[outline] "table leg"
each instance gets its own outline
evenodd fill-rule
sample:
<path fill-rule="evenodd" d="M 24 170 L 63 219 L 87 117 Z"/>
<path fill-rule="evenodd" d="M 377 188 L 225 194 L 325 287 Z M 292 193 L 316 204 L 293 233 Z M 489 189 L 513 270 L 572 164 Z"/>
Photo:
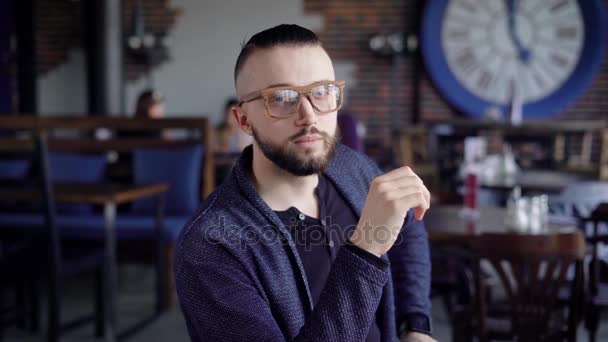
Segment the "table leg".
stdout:
<path fill-rule="evenodd" d="M 104 284 L 104 288 L 106 304 L 104 307 L 105 327 L 105 341 L 112 342 L 116 341 L 116 299 L 117 295 L 116 278 L 116 241 L 115 232 L 116 204 L 113 202 L 109 202 L 104 205 L 105 237 L 105 266 L 106 272 Z"/>
<path fill-rule="evenodd" d="M 167 309 L 169 298 L 167 298 L 167 280 L 168 278 L 166 260 L 164 250 L 164 194 L 160 193 L 157 197 L 156 227 L 155 225 L 156 231 L 156 312 L 160 314 Z"/>

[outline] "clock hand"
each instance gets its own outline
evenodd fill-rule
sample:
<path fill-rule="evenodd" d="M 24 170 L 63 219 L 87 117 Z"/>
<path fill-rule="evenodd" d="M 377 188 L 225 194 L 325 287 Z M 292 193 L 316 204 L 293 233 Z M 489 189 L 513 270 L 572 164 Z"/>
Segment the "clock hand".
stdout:
<path fill-rule="evenodd" d="M 516 32 L 516 22 L 515 24 L 516 16 L 516 0 L 506 0 L 506 5 L 508 13 L 508 26 L 509 34 L 515 45 L 518 52 L 519 58 L 522 62 L 527 63 L 530 58 L 530 51 L 524 47 L 519 38 Z"/>

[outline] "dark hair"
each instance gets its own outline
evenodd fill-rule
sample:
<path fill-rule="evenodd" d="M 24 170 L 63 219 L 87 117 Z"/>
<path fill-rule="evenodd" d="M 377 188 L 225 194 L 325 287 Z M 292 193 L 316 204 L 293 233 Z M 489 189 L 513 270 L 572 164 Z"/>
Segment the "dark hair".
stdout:
<path fill-rule="evenodd" d="M 153 106 L 164 102 L 164 98 L 160 92 L 149 89 L 142 92 L 137 99 L 135 115 L 133 115 L 137 118 L 149 118 L 149 109 Z"/>
<path fill-rule="evenodd" d="M 313 45 L 321 45 L 321 41 L 317 35 L 310 30 L 294 24 L 283 24 L 267 29 L 256 34 L 248 41 L 242 45 L 241 51 L 237 59 L 234 72 L 235 83 L 239 73 L 246 61 L 255 50 L 270 48 L 277 46 L 290 46 Z"/>
<path fill-rule="evenodd" d="M 237 99 L 233 97 L 231 97 L 226 100 L 224 108 L 224 112 L 225 112 L 233 106 L 238 104 L 239 103 Z"/>

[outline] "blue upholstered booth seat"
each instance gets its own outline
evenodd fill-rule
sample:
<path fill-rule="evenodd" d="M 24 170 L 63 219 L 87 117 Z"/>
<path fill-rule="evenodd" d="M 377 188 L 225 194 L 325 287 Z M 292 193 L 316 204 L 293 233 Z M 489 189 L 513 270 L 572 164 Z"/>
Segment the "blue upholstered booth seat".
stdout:
<path fill-rule="evenodd" d="M 160 182 L 164 182 L 170 185 L 169 191 L 165 194 L 165 205 L 164 210 L 167 215 L 192 215 L 196 210 L 200 202 L 200 172 L 204 150 L 202 144 L 194 144 L 190 146 L 175 148 L 134 149 L 134 176 L 136 184 L 142 184 Z M 147 198 L 133 202 L 133 212 L 139 214 L 155 215 L 156 207 L 156 202 L 154 198 Z"/>
<path fill-rule="evenodd" d="M 167 182 L 171 187 L 165 197 L 164 215 L 164 240 L 170 242 L 176 240 L 181 230 L 199 205 L 200 172 L 204 150 L 201 144 L 169 149 L 134 149 L 134 176 L 136 183 L 141 184 L 156 182 Z M 104 239 L 104 219 L 102 215 L 94 212 L 88 205 L 58 203 L 57 223 L 63 237 L 79 239 Z M 65 180 L 87 182 L 94 182 L 102 179 L 105 160 L 104 155 L 81 155 L 54 153 L 50 155 L 51 165 L 51 175 L 54 180 Z M 142 240 L 155 238 L 156 203 L 154 197 L 134 202 L 132 213 L 118 213 L 116 220 L 116 236 L 118 240 Z M 10 212 L 0 212 L 0 229 L 17 230 L 29 230 L 33 232 L 37 229 L 42 230 L 43 218 L 42 213 L 18 213 Z"/>
<path fill-rule="evenodd" d="M 104 218 L 100 215 L 90 215 L 84 216 L 64 214 L 57 215 L 57 223 L 63 237 L 69 238 L 88 239 L 103 239 L 104 235 Z M 155 238 L 155 216 L 143 215 L 118 214 L 116 221 L 116 235 L 118 240 L 150 240 Z M 32 232 L 39 229 L 42 230 L 42 225 L 45 218 L 40 214 L 0 213 L 0 229 L 6 229 L 24 232 L 28 230 Z M 187 222 L 190 216 L 165 216 L 164 221 L 164 238 L 168 243 L 176 240 L 181 230 Z"/>
<path fill-rule="evenodd" d="M 21 179 L 25 178 L 30 168 L 31 160 L 21 159 L 0 159 L 0 179 L 6 180 L 13 179 Z M 9 201 L 0 202 L 0 211 L 14 211 L 16 207 L 15 202 Z"/>
<path fill-rule="evenodd" d="M 13 160 L 0 160 L 0 178 L 24 178 L 30 166 L 30 160 L 15 159 Z"/>
<path fill-rule="evenodd" d="M 57 152 L 49 152 L 49 170 L 50 176 L 53 181 L 78 182 L 98 182 L 102 180 L 106 162 L 106 158 L 104 154 L 88 154 Z"/>
<path fill-rule="evenodd" d="M 51 180 L 61 182 L 73 182 L 92 183 L 99 182 L 103 180 L 106 163 L 106 156 L 103 154 L 88 154 L 57 152 L 49 152 L 49 172 Z M 58 213 L 62 213 L 78 215 L 90 215 L 93 211 L 93 206 L 85 204 L 59 203 L 56 205 Z"/>

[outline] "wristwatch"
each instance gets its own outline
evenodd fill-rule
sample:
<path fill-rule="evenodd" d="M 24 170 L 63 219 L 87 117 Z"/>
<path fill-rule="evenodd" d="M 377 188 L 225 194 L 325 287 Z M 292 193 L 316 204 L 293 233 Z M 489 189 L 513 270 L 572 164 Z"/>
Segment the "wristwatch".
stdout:
<path fill-rule="evenodd" d="M 401 321 L 398 332 L 401 337 L 404 333 L 411 332 L 417 332 L 429 335 L 431 335 L 431 327 L 429 318 L 422 314 L 413 313 L 411 314 L 407 314 Z"/>

